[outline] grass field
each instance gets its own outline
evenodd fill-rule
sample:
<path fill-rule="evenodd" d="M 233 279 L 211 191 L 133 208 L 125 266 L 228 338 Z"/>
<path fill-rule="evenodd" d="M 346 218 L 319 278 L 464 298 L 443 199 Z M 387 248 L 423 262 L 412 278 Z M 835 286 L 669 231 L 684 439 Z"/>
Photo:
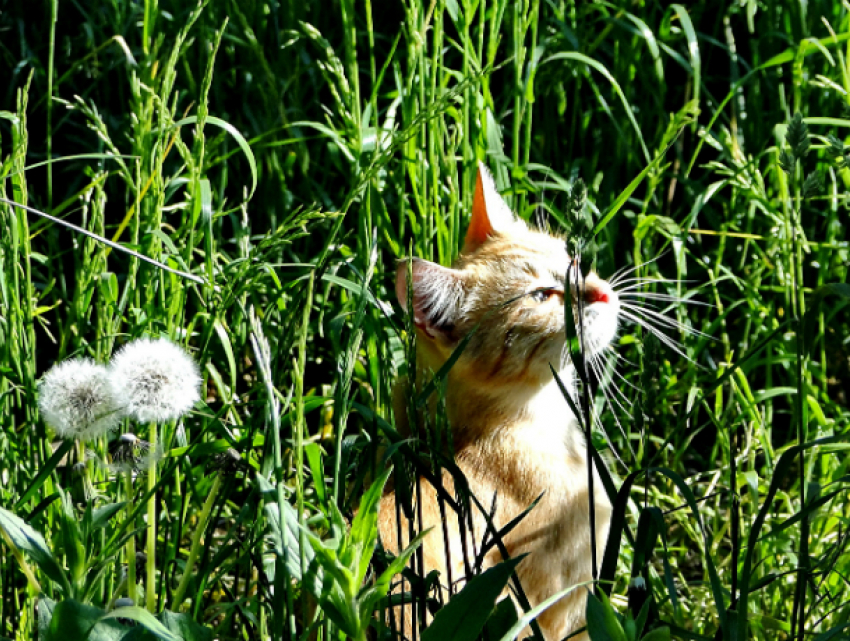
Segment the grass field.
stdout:
<path fill-rule="evenodd" d="M 394 299 L 395 260 L 412 254 L 449 265 L 462 245 L 478 160 L 486 161 L 515 211 L 531 221 L 542 211 L 555 229 L 569 222 L 572 187 L 581 178 L 597 234 L 587 254 L 604 277 L 624 268 L 658 280 L 644 288 L 681 328 L 666 332 L 680 349 L 651 342 L 643 328 L 624 324 L 608 396 L 594 384 L 595 444 L 609 460 L 618 514 L 599 589 L 612 603 L 593 639 L 840 639 L 850 637 L 848 398 L 850 388 L 847 300 L 850 91 L 850 4 L 827 1 L 698 0 L 692 3 L 442 0 L 296 2 L 212 0 L 199 6 L 171 0 L 76 2 L 9 0 L 0 14 L 0 376 L 0 639 L 286 639 L 384 636 L 385 585 L 372 565 L 371 481 L 383 470 L 382 445 L 393 438 L 392 383 L 407 371 L 411 348 L 408 323 Z M 45 374 L 58 362 L 86 356 L 103 365 L 140 337 L 166 337 L 183 346 L 200 369 L 199 400 L 189 412 L 140 413 L 88 442 L 61 439 L 44 421 Z M 476 638 L 481 628 L 446 633 L 459 616 L 448 601 L 437 637 Z M 409 474 L 423 447 L 393 448 L 396 474 Z M 489 639 L 515 638 L 501 608 L 485 633 Z M 649 617 L 644 629 L 631 623 L 647 600 Z"/>

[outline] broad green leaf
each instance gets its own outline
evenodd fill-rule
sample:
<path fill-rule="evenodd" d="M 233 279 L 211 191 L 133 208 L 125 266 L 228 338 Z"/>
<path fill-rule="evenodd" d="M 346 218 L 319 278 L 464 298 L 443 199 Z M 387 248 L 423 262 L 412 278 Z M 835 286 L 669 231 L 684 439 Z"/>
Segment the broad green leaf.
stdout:
<path fill-rule="evenodd" d="M 4 508 L 0 508 L 0 526 L 8 536 L 10 542 L 20 550 L 28 554 L 46 576 L 59 585 L 68 594 L 71 590 L 67 576 L 54 557 L 42 535 L 17 516 Z"/>
<path fill-rule="evenodd" d="M 179 614 L 165 609 L 158 617 L 164 627 L 175 634 L 184 641 L 212 641 L 213 635 L 211 630 L 200 625 L 187 614 Z"/>
<path fill-rule="evenodd" d="M 648 633 L 643 637 L 642 637 L 641 641 L 670 641 L 671 637 L 670 628 L 665 626 L 665 627 L 656 628 Z"/>
<path fill-rule="evenodd" d="M 44 641 L 119 641 L 127 634 L 128 629 L 116 621 L 100 621 L 105 614 L 104 610 L 69 599 L 55 604 L 52 610 L 52 615 L 47 629 L 40 633 L 39 638 Z"/>
<path fill-rule="evenodd" d="M 290 577 L 298 581 L 302 580 L 302 575 L 300 559 L 299 528 L 297 514 L 292 506 L 288 502 L 283 502 L 283 515 L 280 514 L 276 489 L 259 473 L 256 477 L 258 486 L 264 497 L 266 517 L 269 524 L 276 554 L 283 559 Z M 307 547 L 304 552 L 308 566 L 314 556 L 311 548 Z"/>
<path fill-rule="evenodd" d="M 500 638 L 515 626 L 519 619 L 518 618 L 517 608 L 512 599 L 505 598 L 499 601 L 489 618 L 486 624 L 485 630 L 486 638 L 493 639 Z"/>
<path fill-rule="evenodd" d="M 60 489 L 61 504 L 62 508 L 59 520 L 60 530 L 62 534 L 60 549 L 64 550 L 68 567 L 70 571 L 72 584 L 75 591 L 72 596 L 80 598 L 79 589 L 84 579 L 86 568 L 86 561 L 87 553 L 79 521 L 73 504 L 68 494 Z"/>
<path fill-rule="evenodd" d="M 126 505 L 126 501 L 111 503 L 94 509 L 92 513 L 92 528 L 97 528 L 104 527 L 112 517 L 122 509 Z"/>
<path fill-rule="evenodd" d="M 437 613 L 433 621 L 421 634 L 421 641 L 444 641 L 448 639 L 455 641 L 473 641 L 477 638 L 494 608 L 495 602 L 509 581 L 517 565 L 524 557 L 519 557 L 504 561 L 475 577 Z"/>
<path fill-rule="evenodd" d="M 388 466 L 382 474 L 378 477 L 364 494 L 361 500 L 359 509 L 353 520 L 350 531 L 351 545 L 358 549 L 359 558 L 355 578 L 358 585 L 362 582 L 366 575 L 373 555 L 378 535 L 377 521 L 378 517 L 378 505 L 382 496 L 384 487 L 392 471 L 392 466 Z"/>
<path fill-rule="evenodd" d="M 322 462 L 322 455 L 320 447 L 318 443 L 312 442 L 305 445 L 304 450 L 313 479 L 313 485 L 320 503 L 323 505 L 326 503 L 326 487 Z"/>
<path fill-rule="evenodd" d="M 600 593 L 601 599 L 588 592 L 586 610 L 587 630 L 591 641 L 628 641 L 625 633 L 607 597 L 604 593 Z"/>
<path fill-rule="evenodd" d="M 165 641 L 181 641 L 181 638 L 169 630 L 148 611 L 138 606 L 130 606 L 117 608 L 101 616 L 100 620 L 104 622 L 114 619 L 127 619 L 135 621 L 158 639 Z"/>

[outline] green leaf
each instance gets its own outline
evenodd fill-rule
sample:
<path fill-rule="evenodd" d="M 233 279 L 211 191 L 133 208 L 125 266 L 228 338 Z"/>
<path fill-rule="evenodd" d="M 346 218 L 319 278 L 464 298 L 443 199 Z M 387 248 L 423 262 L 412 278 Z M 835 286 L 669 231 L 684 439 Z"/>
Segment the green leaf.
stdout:
<path fill-rule="evenodd" d="M 43 595 L 38 599 L 37 610 L 37 626 L 39 639 L 45 639 L 48 632 L 53 615 L 57 603 L 45 595 Z"/>
<path fill-rule="evenodd" d="M 51 457 L 41 468 L 39 473 L 15 505 L 16 509 L 22 507 L 40 488 L 46 480 L 53 472 L 60 461 L 70 452 L 73 447 L 75 442 L 71 440 L 64 440 Z"/>
<path fill-rule="evenodd" d="M 587 630 L 591 641 L 628 641 L 627 637 L 608 598 L 604 593 L 600 593 L 601 600 L 591 593 L 588 593 L 586 609 Z"/>
<path fill-rule="evenodd" d="M 44 641 L 120 641 L 127 633 L 127 628 L 116 621 L 101 621 L 102 617 L 106 614 L 104 610 L 69 599 L 55 604 L 46 604 L 45 610 L 51 612 L 50 622 L 46 630 L 42 628 L 41 600 L 39 603 L 40 639 Z"/>
<path fill-rule="evenodd" d="M 379 577 L 375 580 L 373 584 L 362 590 L 358 598 L 358 610 L 362 626 L 374 618 L 374 611 L 378 602 L 388 594 L 393 577 L 403 570 L 412 554 L 420 546 L 426 535 L 430 533 L 431 527 L 416 536 L 405 549 L 393 560 Z"/>
<path fill-rule="evenodd" d="M 157 638 L 163 641 L 181 641 L 181 638 L 169 630 L 148 611 L 138 606 L 130 606 L 117 608 L 101 616 L 99 620 L 104 621 L 121 618 L 135 621 L 151 633 Z"/>
<path fill-rule="evenodd" d="M 280 515 L 276 489 L 259 473 L 256 477 L 258 486 L 264 497 L 266 517 L 271 531 L 275 554 L 283 559 L 290 577 L 298 581 L 302 579 L 301 565 L 300 560 L 299 526 L 297 513 L 291 505 L 284 501 L 283 506 L 284 514 Z M 306 547 L 304 551 L 308 567 L 314 556 L 311 547 Z"/>
<path fill-rule="evenodd" d="M 105 303 L 114 304 L 118 301 L 119 289 L 117 277 L 114 272 L 105 272 L 100 275 L 99 283 L 101 295 L 104 297 Z"/>
<path fill-rule="evenodd" d="M 358 552 L 357 567 L 351 569 L 356 571 L 355 580 L 358 585 L 362 582 L 366 575 L 373 555 L 378 535 L 377 521 L 378 517 L 378 505 L 382 496 L 384 487 L 392 471 L 392 466 L 388 466 L 386 470 L 378 477 L 364 494 L 361 500 L 359 508 L 353 520 L 350 531 L 351 543 Z"/>
<path fill-rule="evenodd" d="M 475 577 L 437 613 L 433 621 L 421 635 L 421 641 L 444 641 L 448 639 L 455 641 L 473 641 L 477 638 L 494 608 L 495 602 L 507 584 L 517 565 L 524 557 L 518 557 L 504 561 Z"/>
<path fill-rule="evenodd" d="M 70 584 L 64 571 L 54 557 L 42 535 L 17 516 L 4 508 L 0 508 L 0 526 L 7 534 L 11 543 L 20 550 L 28 554 L 46 576 L 61 587 L 68 595 L 71 591 Z"/>
<path fill-rule="evenodd" d="M 79 521 L 69 494 L 59 489 L 62 508 L 60 519 L 60 528 L 62 536 L 60 549 L 64 550 L 68 567 L 71 573 L 72 584 L 75 591 L 71 596 L 80 597 L 79 590 L 85 577 L 87 553 Z"/>
<path fill-rule="evenodd" d="M 675 11 L 687 39 L 688 47 L 689 60 L 693 74 L 693 83 L 694 99 L 698 104 L 701 88 L 701 60 L 698 36 L 686 8 L 679 4 L 673 4 L 667 11 Z M 665 23 L 669 19 L 665 13 Z"/>
<path fill-rule="evenodd" d="M 231 124 L 219 118 L 212 116 L 207 116 L 205 122 L 223 129 L 233 137 L 247 158 L 252 178 L 252 182 L 250 191 L 246 200 L 250 200 L 256 190 L 258 173 L 255 158 L 249 144 L 239 131 Z M 197 116 L 191 116 L 182 119 L 173 124 L 176 127 L 197 123 Z"/>
<path fill-rule="evenodd" d="M 647 599 L 641 609 L 634 621 L 636 638 L 641 636 L 649 615 L 649 611 L 652 601 L 651 599 Z"/>
<path fill-rule="evenodd" d="M 313 486 L 315 489 L 317 497 L 323 507 L 326 503 L 326 495 L 327 493 L 322 462 L 322 453 L 318 443 L 313 442 L 305 445 L 304 450 L 313 479 Z"/>
<path fill-rule="evenodd" d="M 165 610 L 158 617 L 166 628 L 179 636 L 185 641 L 212 641 L 213 637 L 212 630 L 199 624 L 187 614 L 177 613 Z"/>
<path fill-rule="evenodd" d="M 493 639 L 499 638 L 509 631 L 518 621 L 518 617 L 517 608 L 511 599 L 503 599 L 496 604 L 497 605 L 487 621 L 485 630 L 486 638 Z"/>
<path fill-rule="evenodd" d="M 643 637 L 641 641 L 670 641 L 671 637 L 670 628 L 665 626 L 665 627 L 656 628 L 648 633 Z"/>
<path fill-rule="evenodd" d="M 93 510 L 92 515 L 92 528 L 100 528 L 106 526 L 109 520 L 126 505 L 126 501 L 111 503 L 100 507 Z"/>

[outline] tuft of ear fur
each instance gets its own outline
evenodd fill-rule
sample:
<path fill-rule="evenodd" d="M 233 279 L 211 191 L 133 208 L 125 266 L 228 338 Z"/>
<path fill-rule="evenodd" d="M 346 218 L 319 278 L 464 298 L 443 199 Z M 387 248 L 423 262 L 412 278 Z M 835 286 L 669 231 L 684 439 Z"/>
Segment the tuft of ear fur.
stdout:
<path fill-rule="evenodd" d="M 412 282 L 410 289 L 413 298 L 412 309 L 415 325 L 432 338 L 439 336 L 449 339 L 460 314 L 465 295 L 464 278 L 461 272 L 418 258 L 413 258 L 410 267 Z M 398 300 L 404 309 L 408 312 L 408 261 L 401 261 L 398 265 L 396 273 L 396 292 Z"/>
<path fill-rule="evenodd" d="M 515 218 L 510 208 L 497 191 L 494 180 L 486 166 L 479 161 L 477 178 L 470 223 L 465 239 L 463 253 L 467 254 L 475 251 L 488 239 L 493 232 L 501 232 L 516 231 L 527 228 L 523 221 Z"/>

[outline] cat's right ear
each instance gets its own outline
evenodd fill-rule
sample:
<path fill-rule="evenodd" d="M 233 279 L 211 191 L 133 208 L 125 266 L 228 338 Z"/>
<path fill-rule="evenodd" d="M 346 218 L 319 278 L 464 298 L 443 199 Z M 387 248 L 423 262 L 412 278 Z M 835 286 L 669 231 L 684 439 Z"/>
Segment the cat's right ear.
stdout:
<path fill-rule="evenodd" d="M 415 325 L 431 338 L 441 338 L 452 341 L 454 327 L 460 314 L 465 294 L 464 279 L 461 272 L 422 259 L 414 258 L 410 261 L 399 261 L 396 274 L 396 292 L 399 303 L 407 311 L 412 311 Z M 408 270 L 412 276 L 412 281 L 408 282 Z M 408 291 L 412 296 L 412 306 L 408 298 Z"/>
<path fill-rule="evenodd" d="M 474 252 L 495 232 L 505 233 L 518 230 L 526 227 L 522 220 L 516 218 L 510 208 L 498 192 L 493 177 L 485 165 L 479 161 L 477 178 L 470 221 L 466 236 L 462 253 L 467 254 Z"/>

